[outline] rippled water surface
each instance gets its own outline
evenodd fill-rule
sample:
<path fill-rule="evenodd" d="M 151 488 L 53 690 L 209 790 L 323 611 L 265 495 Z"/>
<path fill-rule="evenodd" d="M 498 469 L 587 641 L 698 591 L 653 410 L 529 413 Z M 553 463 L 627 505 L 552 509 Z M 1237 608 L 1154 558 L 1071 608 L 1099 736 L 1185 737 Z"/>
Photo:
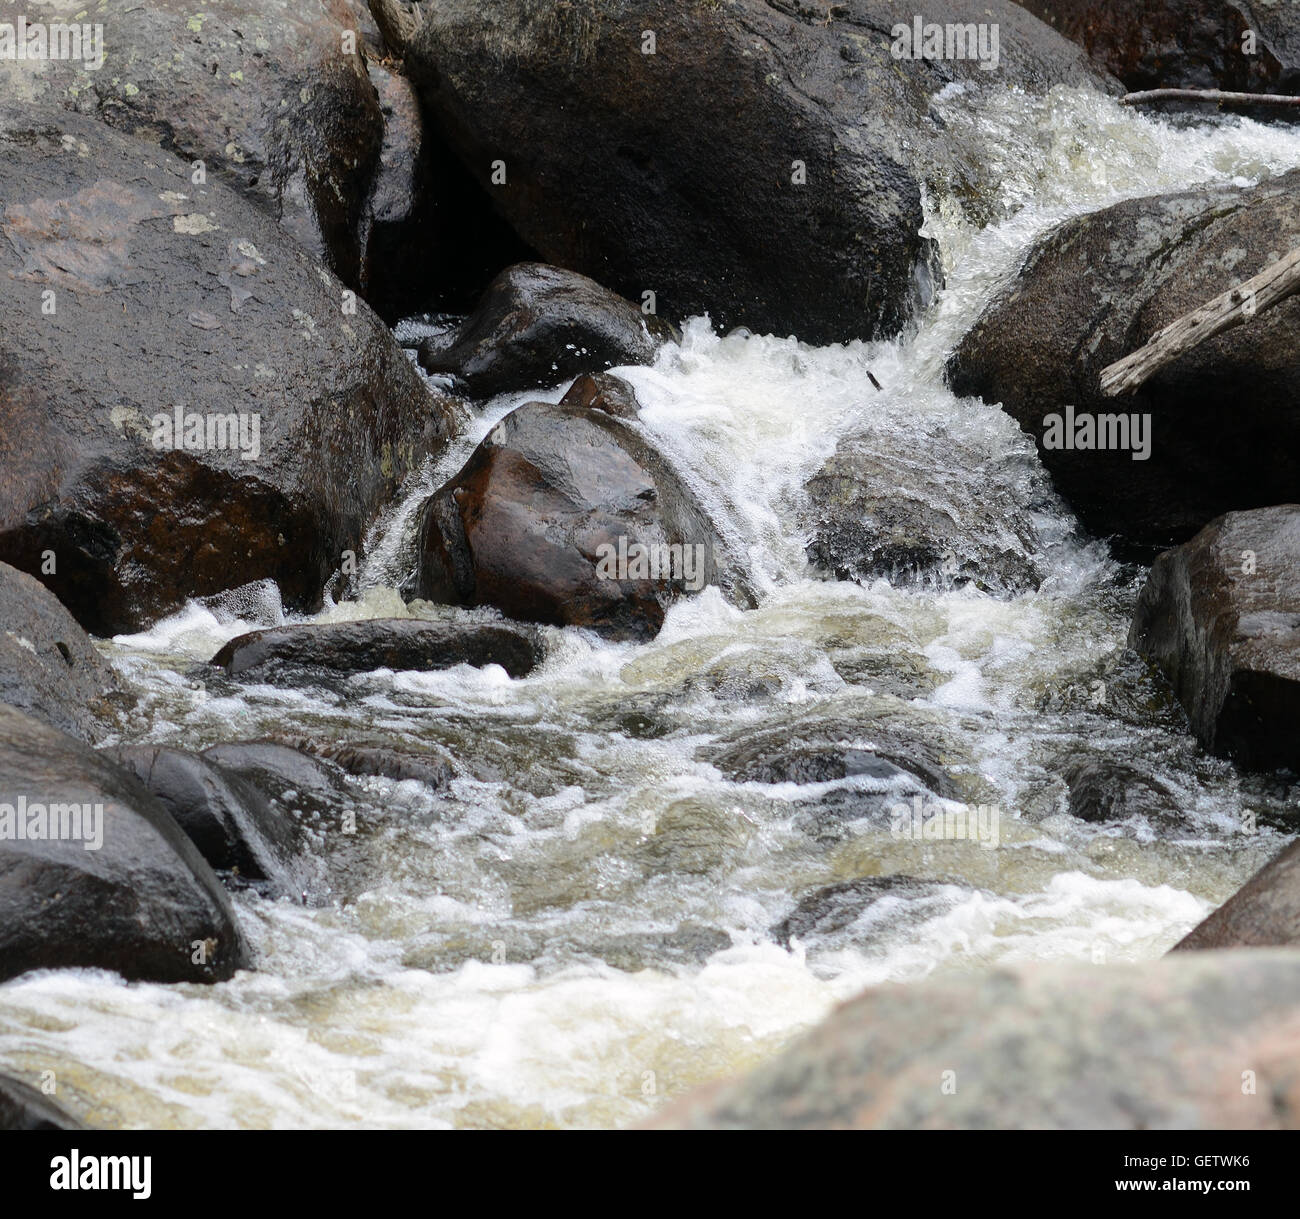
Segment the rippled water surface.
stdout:
<path fill-rule="evenodd" d="M 451 754 L 459 774 L 446 792 L 409 782 L 338 777 L 333 802 L 356 813 L 358 830 L 324 907 L 236 897 L 260 967 L 217 987 L 136 985 L 85 970 L 28 976 L 0 987 L 0 1060 L 27 1077 L 55 1069 L 62 1103 L 90 1123 L 111 1126 L 574 1126 L 632 1123 L 684 1089 L 756 1064 L 862 986 L 1029 959 L 1144 960 L 1162 953 L 1278 848 L 1293 794 L 1202 756 L 1123 640 L 1142 572 L 1116 566 L 1055 498 L 1027 438 L 995 406 L 954 398 L 942 385 L 943 358 L 1042 231 L 1061 218 L 1124 198 L 1208 182 L 1250 182 L 1300 165 L 1300 134 L 1234 120 L 1182 130 L 1091 95 L 1059 91 L 1040 103 L 1011 95 L 973 119 L 956 92 L 938 102 L 956 133 L 975 121 L 997 130 L 1006 158 L 994 224 L 975 231 L 950 200 L 929 199 L 929 228 L 943 245 L 949 286 L 918 333 L 898 342 L 813 349 L 790 338 L 719 335 L 695 318 L 652 368 L 623 370 L 644 406 L 640 425 L 676 460 L 750 569 L 762 603 L 743 614 L 711 590 L 674 608 L 655 642 L 613 645 L 576 630 L 550 632 L 551 657 L 533 676 L 512 682 L 500 669 L 364 674 L 297 690 L 227 681 L 197 667 L 241 631 L 285 620 L 273 588 L 243 589 L 104 647 L 145 696 L 124 737 L 192 747 L 249 738 L 362 741 Z M 896 470 L 900 485 L 917 469 L 1033 515 L 1042 588 L 1009 600 L 928 580 L 829 583 L 807 567 L 805 482 L 847 435 Z M 877 810 L 913 791 L 868 774 L 822 784 L 733 782 L 714 764 L 720 751 L 763 734 L 792 741 L 813 730 L 867 751 L 888 733 L 929 741 L 955 782 L 954 801 L 997 807 L 999 844 L 899 840 Z M 360 600 L 330 606 L 319 619 L 437 612 L 399 597 L 413 563 L 410 527 L 421 498 L 453 472 L 493 423 L 527 396 L 512 396 L 468 412 L 462 441 L 416 481 L 373 532 Z M 1090 824 L 1068 816 L 1063 761 L 1081 755 L 1134 767 L 1172 791 L 1180 814 L 1173 821 Z M 860 916 L 793 935 L 775 931 L 809 892 L 862 877 L 908 877 Z M 323 856 L 337 848 L 329 815 L 290 790 L 281 801 L 305 819 Z M 1239 833 L 1245 810 L 1261 815 L 1259 835 Z"/>

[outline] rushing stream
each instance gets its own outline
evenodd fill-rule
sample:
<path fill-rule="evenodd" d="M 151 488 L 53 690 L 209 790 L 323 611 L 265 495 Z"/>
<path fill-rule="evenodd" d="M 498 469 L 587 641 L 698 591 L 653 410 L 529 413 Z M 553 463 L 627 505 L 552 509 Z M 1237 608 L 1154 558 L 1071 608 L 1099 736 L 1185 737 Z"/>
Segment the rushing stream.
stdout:
<path fill-rule="evenodd" d="M 61 1104 L 92 1124 L 110 1126 L 591 1126 L 636 1122 L 685 1089 L 756 1064 L 863 986 L 1028 959 L 1139 960 L 1157 957 L 1279 848 L 1293 793 L 1272 780 L 1247 780 L 1200 752 L 1123 642 L 1143 571 L 1115 564 L 1054 496 L 1027 437 L 993 405 L 955 398 L 943 387 L 943 358 L 1042 231 L 1063 217 L 1129 197 L 1211 182 L 1249 183 L 1300 165 L 1300 132 L 1230 119 L 1184 127 L 1122 109 L 1112 99 L 1060 90 L 1038 103 L 1009 93 L 973 118 L 958 95 L 938 101 L 952 127 L 992 123 L 1006 153 L 992 225 L 973 229 L 950 200 L 928 200 L 929 229 L 943 247 L 948 285 L 918 333 L 898 342 L 811 349 L 792 338 L 716 335 L 706 319 L 691 319 L 653 367 L 622 370 L 644 406 L 640 424 L 677 463 L 750 567 L 762 604 L 742 614 L 712 589 L 676 606 L 652 644 L 610 644 L 578 630 L 551 631 L 551 656 L 533 676 L 512 682 L 500 669 L 366 674 L 297 690 L 204 677 L 196 667 L 239 632 L 284 621 L 274 587 L 243 588 L 103 647 L 145 696 L 122 737 L 194 747 L 260 737 L 384 741 L 452 756 L 460 775 L 440 793 L 413 781 L 340 778 L 337 802 L 357 815 L 347 874 L 323 906 L 235 898 L 260 967 L 220 986 L 131 984 L 91 970 L 33 974 L 0 987 L 0 1057 L 30 1077 L 56 1070 Z M 983 504 L 1030 507 L 1040 542 L 1041 590 L 1009 600 L 907 578 L 865 586 L 823 579 L 806 564 L 804 484 L 846 434 L 861 438 L 906 481 L 909 469 L 937 470 L 951 486 L 975 486 Z M 907 723 L 941 740 L 963 799 L 999 809 L 999 843 L 899 840 L 880 816 L 840 820 L 837 833 L 810 832 L 819 815 L 889 785 L 868 775 L 808 785 L 729 782 L 707 759 L 716 745 L 830 720 L 848 743 L 869 745 L 880 724 Z M 415 509 L 507 411 L 532 395 L 513 395 L 467 416 L 464 436 L 374 529 L 359 600 L 330 605 L 317 620 L 404 615 Z M 1068 815 L 1062 760 L 1081 753 L 1134 767 L 1176 793 L 1178 823 L 1088 823 Z M 772 931 L 808 892 L 840 880 L 897 874 L 938 883 L 889 893 L 854 922 L 780 943 Z M 1247 809 L 1261 817 L 1259 834 L 1239 832 Z M 309 823 L 328 824 L 331 810 L 302 810 Z M 321 828 L 322 854 L 338 840 Z"/>

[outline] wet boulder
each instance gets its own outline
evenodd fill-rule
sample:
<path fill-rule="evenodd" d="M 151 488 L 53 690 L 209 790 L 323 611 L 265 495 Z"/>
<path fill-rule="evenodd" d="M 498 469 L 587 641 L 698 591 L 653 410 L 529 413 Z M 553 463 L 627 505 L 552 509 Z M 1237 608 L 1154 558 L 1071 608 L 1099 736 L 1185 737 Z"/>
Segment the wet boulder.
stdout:
<path fill-rule="evenodd" d="M 743 602 L 748 596 L 742 577 L 731 571 L 712 523 L 689 487 L 650 443 L 626 423 L 597 409 L 537 402 L 516 409 L 495 426 L 459 473 L 428 500 L 423 510 L 419 548 L 418 596 L 444 605 L 491 606 L 520 621 L 589 627 L 611 638 L 646 639 L 657 633 L 669 602 L 713 583 Z"/>
<path fill-rule="evenodd" d="M 345 307 L 344 290 L 268 217 L 214 177 L 196 187 L 185 161 L 71 112 L 0 107 L 0 415 L 5 442 L 5 478 L 0 481 L 0 559 L 34 574 L 56 563 L 44 581 L 84 627 L 103 635 L 138 629 L 187 600 L 267 577 L 276 579 L 287 604 L 311 609 L 348 549 L 359 554 L 366 529 L 409 472 L 440 447 L 453 426 L 450 404 L 431 395 L 383 325 L 363 303 Z"/>
<path fill-rule="evenodd" d="M 819 343 L 897 333 L 933 296 L 941 273 L 935 243 L 922 235 L 924 187 L 976 204 L 997 178 L 1001 148 L 977 123 L 955 140 L 934 99 L 941 94 L 974 115 L 988 91 L 1010 85 L 1041 94 L 1059 83 L 1111 87 L 1077 48 L 1008 0 L 935 0 L 925 19 L 963 27 L 962 52 L 930 59 L 893 32 L 902 15 L 889 0 L 805 3 L 801 0 L 738 0 L 725 4 L 683 4 L 670 0 L 618 6 L 595 0 L 540 6 L 509 0 L 445 0 L 422 9 L 424 22 L 405 51 L 405 63 L 449 144 L 514 228 L 546 261 L 581 272 L 636 302 L 652 291 L 658 314 L 672 320 L 707 312 L 723 329 L 739 325 Z"/>
<path fill-rule="evenodd" d="M 379 159 L 384 125 L 374 87 L 369 80 L 356 16 L 346 0 L 214 0 L 199 7 L 181 0 L 156 0 L 145 6 L 130 0 L 101 0 L 83 20 L 103 25 L 103 68 L 89 72 L 77 60 L 50 60 L 40 65 L 0 61 L 0 81 L 16 100 L 65 106 L 175 154 L 189 164 L 200 162 L 209 178 L 222 180 L 279 222 L 308 253 L 351 286 L 357 287 L 359 221 Z"/>
<path fill-rule="evenodd" d="M 319 885 L 318 870 L 306 855 L 306 847 L 297 823 L 274 810 L 264 796 L 243 778 L 187 751 L 152 745 L 135 745 L 105 751 L 112 760 L 131 771 L 163 805 L 213 868 L 230 874 L 240 882 L 252 881 L 264 895 L 300 900 Z"/>
<path fill-rule="evenodd" d="M 575 379 L 561 400 L 562 405 L 574 405 L 590 409 L 597 409 L 621 419 L 634 420 L 639 416 L 640 406 L 633 389 L 627 381 L 609 372 L 585 374 Z"/>
<path fill-rule="evenodd" d="M 1300 954 L 1283 950 L 1179 954 L 1155 962 L 1100 968 L 1089 963 L 1037 964 L 874 987 L 839 1007 L 812 1031 L 748 1075 L 714 1084 L 671 1105 L 648 1124 L 661 1128 L 764 1129 L 1292 1129 L 1300 1120 L 1300 1083 L 1294 1066 L 1300 1046 Z M 1253 1090 L 1239 1086 L 1247 1063 L 1258 1084 Z"/>
<path fill-rule="evenodd" d="M 1205 747 L 1247 769 L 1300 768 L 1300 568 L 1300 506 L 1290 505 L 1229 514 L 1211 523 L 1191 541 L 1158 557 L 1139 597 L 1128 644 L 1160 665 L 1188 714 L 1194 732 Z"/>
<path fill-rule="evenodd" d="M 1084 755 L 1071 760 L 1064 769 L 1062 777 L 1067 785 L 1070 815 L 1085 821 L 1099 823 L 1132 822 L 1138 818 L 1156 829 L 1177 826 L 1183 819 L 1176 797 L 1166 786 L 1133 767 Z"/>
<path fill-rule="evenodd" d="M 1037 558 L 1041 545 L 1023 490 L 1036 491 L 1033 472 L 1027 468 L 1016 479 L 998 478 L 1000 467 L 1027 466 L 1026 455 L 1013 450 L 992 456 L 975 445 L 956 441 L 945 447 L 942 467 L 901 457 L 894 442 L 883 446 L 870 436 L 847 437 L 806 486 L 809 523 L 808 559 L 839 578 L 867 583 L 881 577 L 896 585 L 921 584 L 944 587 L 968 583 L 995 595 L 1011 595 L 1036 588 L 1043 578 Z M 1017 496 L 996 494 L 1003 487 Z"/>
<path fill-rule="evenodd" d="M 1237 0 L 1208 4 L 1203 0 L 1146 0 L 1138 5 L 1129 0 L 1015 0 L 1019 4 L 1065 36 L 1085 47 L 1093 61 L 1134 90 L 1168 87 L 1209 88 L 1258 93 L 1295 93 L 1300 82 L 1300 17 L 1292 5 L 1261 0 Z"/>
<path fill-rule="evenodd" d="M 0 706 L 0 981 L 34 969 L 81 967 L 113 970 L 129 980 L 211 982 L 223 980 L 249 964 L 249 951 L 225 891 L 205 860 L 164 807 L 133 775 L 78 741 L 11 708 Z"/>
<path fill-rule="evenodd" d="M 418 359 L 430 373 L 451 375 L 470 396 L 484 398 L 511 391 L 551 386 L 582 373 L 593 373 L 617 366 L 649 363 L 671 332 L 665 324 L 585 276 L 540 263 L 524 263 L 506 269 L 493 281 L 473 312 L 455 332 L 423 340 Z"/>
<path fill-rule="evenodd" d="M 1055 484 L 1091 531 L 1113 538 L 1124 555 L 1149 561 L 1159 550 L 1186 540 L 1211 520 L 1233 509 L 1289 502 L 1300 484 L 1300 298 L 1293 297 L 1236 328 L 1199 344 L 1132 393 L 1113 398 L 1102 396 L 1097 381 L 1104 368 L 1141 347 L 1162 327 L 1260 272 L 1300 242 L 1300 171 L 1245 189 L 1226 187 L 1132 200 L 1066 222 L 1035 245 L 1018 275 L 994 300 L 958 346 L 947 368 L 953 391 L 1000 404 L 1034 440 Z"/>
<path fill-rule="evenodd" d="M 47 1096 L 21 1081 L 5 1076 L 0 1076 L 0 1131 L 51 1131 L 84 1129 L 83 1124 L 65 1112 Z"/>
<path fill-rule="evenodd" d="M 97 651 L 83 630 L 49 590 L 33 577 L 0 562 L 0 700 L 81 739 L 93 742 L 101 737 L 112 721 L 115 700 L 126 699 L 115 670 Z"/>
<path fill-rule="evenodd" d="M 252 632 L 230 641 L 212 658 L 211 664 L 223 667 L 229 675 L 271 680 L 284 670 L 323 669 L 336 673 L 362 672 L 383 668 L 395 670 L 436 670 L 464 663 L 476 667 L 499 665 L 513 677 L 525 676 L 539 664 L 545 653 L 539 632 L 511 623 L 424 621 L 417 619 L 368 619 L 349 622 L 278 627 Z"/>
<path fill-rule="evenodd" d="M 1300 842 L 1293 842 L 1248 881 L 1241 889 L 1190 932 L 1171 951 L 1243 947 L 1300 946 Z"/>
<path fill-rule="evenodd" d="M 915 918 L 938 912 L 933 898 L 939 887 L 935 883 L 904 875 L 861 877 L 822 887 L 802 896 L 791 913 L 774 926 L 771 933 L 776 943 L 789 947 L 793 938 L 806 945 L 840 947 L 847 943 L 860 944 L 877 936 L 885 927 L 895 925 L 899 918 Z"/>

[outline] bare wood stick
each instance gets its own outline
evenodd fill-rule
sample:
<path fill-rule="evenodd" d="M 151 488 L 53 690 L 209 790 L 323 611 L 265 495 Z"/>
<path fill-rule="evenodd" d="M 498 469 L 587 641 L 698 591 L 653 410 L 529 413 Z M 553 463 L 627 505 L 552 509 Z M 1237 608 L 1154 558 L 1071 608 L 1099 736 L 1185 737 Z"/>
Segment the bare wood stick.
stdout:
<path fill-rule="evenodd" d="M 1240 105 L 1300 106 L 1300 96 L 1263 94 L 1174 88 L 1162 88 L 1129 93 L 1122 98 L 1120 104 L 1128 106 L 1171 100 Z"/>
<path fill-rule="evenodd" d="M 1112 397 L 1137 389 L 1156 372 L 1209 338 L 1244 323 L 1300 290 L 1300 248 L 1297 248 L 1253 278 L 1175 320 L 1152 336 L 1143 347 L 1103 369 L 1098 382 L 1104 394 Z"/>

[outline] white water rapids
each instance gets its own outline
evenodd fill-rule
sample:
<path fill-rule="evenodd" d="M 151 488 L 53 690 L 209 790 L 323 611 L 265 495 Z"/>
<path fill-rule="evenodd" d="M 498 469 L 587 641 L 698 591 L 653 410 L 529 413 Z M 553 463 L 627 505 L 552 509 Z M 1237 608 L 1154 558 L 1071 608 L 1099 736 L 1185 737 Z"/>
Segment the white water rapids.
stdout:
<path fill-rule="evenodd" d="M 1300 165 L 1300 131 L 1227 118 L 1183 128 L 1088 93 L 1058 90 L 1041 102 L 1010 94 L 973 116 L 957 93 L 938 102 L 957 139 L 969 123 L 992 125 L 1004 150 L 999 222 L 975 231 L 948 200 L 930 199 L 928 228 L 943 247 L 948 285 L 918 333 L 898 342 L 811 348 L 787 337 L 720 336 L 696 318 L 650 368 L 621 370 L 645 407 L 640 421 L 692 482 L 754 570 L 762 605 L 742 614 L 711 590 L 674 608 L 655 642 L 613 645 L 576 630 L 555 633 L 552 656 L 534 676 L 511 682 L 500 669 L 356 675 L 330 690 L 197 683 L 192 668 L 241 631 L 285 620 L 272 589 L 256 589 L 187 611 L 104 649 L 146 696 L 127 737 L 192 747 L 265 736 L 357 736 L 448 748 L 465 772 L 447 792 L 379 779 L 346 780 L 365 833 L 366 869 L 353 888 L 319 909 L 242 895 L 234 899 L 260 967 L 219 986 L 131 984 L 92 970 L 37 973 L 0 986 L 0 1064 L 30 1081 L 54 1070 L 61 1104 L 91 1124 L 114 1127 L 599 1126 L 635 1122 L 687 1088 L 751 1067 L 865 985 L 1035 959 L 1144 960 L 1161 954 L 1280 847 L 1279 832 L 1238 833 L 1244 809 L 1286 809 L 1292 793 L 1244 781 L 1155 714 L 1147 724 L 1093 714 L 1087 692 L 1122 652 L 1140 573 L 1114 564 L 1052 496 L 1030 442 L 996 406 L 954 398 L 942 384 L 943 358 L 1043 231 L 1061 218 L 1130 197 L 1209 183 L 1250 183 Z M 896 464 L 986 482 L 989 496 L 1035 505 L 1047 578 L 1039 592 L 1003 600 L 965 589 L 827 582 L 806 566 L 802 484 L 850 433 Z M 702 756 L 711 743 L 815 717 L 867 742 L 880 714 L 932 726 L 953 743 L 952 768 L 972 797 L 1001 809 L 1001 846 L 897 840 L 878 822 L 823 843 L 801 829 L 800 814 L 873 779 L 801 787 L 730 782 Z M 1181 829 L 1089 824 L 1068 816 L 1059 760 L 1080 751 L 1136 767 L 1177 793 Z M 406 613 L 395 590 L 412 563 L 407 528 L 422 497 L 454 471 L 494 422 L 530 394 L 490 402 L 436 468 L 424 472 L 374 534 L 362 601 L 330 607 L 320 619 Z M 898 873 L 944 881 L 936 893 L 888 895 L 842 932 L 782 947 L 770 932 L 805 893 L 836 881 Z M 973 450 L 986 459 L 978 470 L 956 466 Z"/>

